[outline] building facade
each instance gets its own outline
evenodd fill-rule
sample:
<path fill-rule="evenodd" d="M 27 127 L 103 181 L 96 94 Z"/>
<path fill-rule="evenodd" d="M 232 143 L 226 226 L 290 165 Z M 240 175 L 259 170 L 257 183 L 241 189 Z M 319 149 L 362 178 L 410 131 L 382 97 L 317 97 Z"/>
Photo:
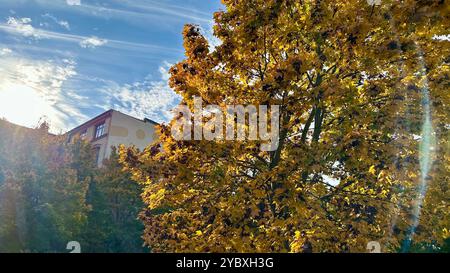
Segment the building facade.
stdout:
<path fill-rule="evenodd" d="M 112 151 L 112 147 L 117 147 L 121 144 L 128 146 L 134 146 L 141 150 L 142 150 L 155 140 L 155 126 L 159 124 L 149 119 L 138 119 L 115 110 L 110 110 L 84 123 L 68 132 L 68 141 L 73 141 L 74 137 L 79 137 L 91 143 L 95 151 L 97 163 L 101 167 L 103 160 L 109 157 Z"/>

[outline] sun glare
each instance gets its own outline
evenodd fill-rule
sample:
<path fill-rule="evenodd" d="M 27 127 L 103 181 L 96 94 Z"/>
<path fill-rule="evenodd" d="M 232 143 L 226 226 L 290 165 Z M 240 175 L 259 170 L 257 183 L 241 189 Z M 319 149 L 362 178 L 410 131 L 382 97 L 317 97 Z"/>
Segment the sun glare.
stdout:
<path fill-rule="evenodd" d="M 14 83 L 7 80 L 0 83 L 0 117 L 4 118 L 11 122 L 30 127 L 36 126 L 40 118 L 44 116 L 50 118 L 50 116 L 53 111 L 49 103 L 46 99 L 39 95 L 39 92 L 33 88 L 21 83 Z"/>

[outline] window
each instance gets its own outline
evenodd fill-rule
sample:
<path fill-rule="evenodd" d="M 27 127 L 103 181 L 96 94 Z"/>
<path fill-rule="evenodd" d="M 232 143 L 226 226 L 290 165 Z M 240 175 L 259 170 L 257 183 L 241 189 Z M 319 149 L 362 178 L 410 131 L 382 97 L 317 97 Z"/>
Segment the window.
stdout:
<path fill-rule="evenodd" d="M 95 134 L 95 138 L 99 138 L 103 136 L 104 134 L 105 136 L 105 123 L 103 123 L 96 126 Z"/>
<path fill-rule="evenodd" d="M 94 150 L 95 162 L 97 164 L 101 164 L 99 163 L 100 155 L 100 146 L 96 146 L 92 149 Z"/>

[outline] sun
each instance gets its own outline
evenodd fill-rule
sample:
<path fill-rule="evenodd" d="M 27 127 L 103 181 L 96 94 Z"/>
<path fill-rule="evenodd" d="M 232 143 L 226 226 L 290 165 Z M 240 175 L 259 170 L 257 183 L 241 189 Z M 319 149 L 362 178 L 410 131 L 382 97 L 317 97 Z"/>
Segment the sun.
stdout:
<path fill-rule="evenodd" d="M 29 127 L 35 127 L 43 116 L 44 117 L 50 118 L 54 111 L 48 101 L 42 96 L 39 93 L 36 89 L 21 83 L 12 82 L 8 80 L 0 82 L 0 117 L 17 124 Z"/>

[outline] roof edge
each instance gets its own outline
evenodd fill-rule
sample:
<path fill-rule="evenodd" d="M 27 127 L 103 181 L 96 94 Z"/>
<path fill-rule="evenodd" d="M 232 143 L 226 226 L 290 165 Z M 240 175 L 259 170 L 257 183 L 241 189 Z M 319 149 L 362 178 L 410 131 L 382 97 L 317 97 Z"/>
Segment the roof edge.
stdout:
<path fill-rule="evenodd" d="M 69 134 L 77 130 L 86 125 L 94 120 L 98 119 L 103 116 L 111 114 L 114 112 L 120 113 L 121 114 L 135 119 L 146 123 L 148 122 L 153 124 L 155 125 L 159 125 L 161 124 L 157 122 L 148 118 L 146 118 L 140 119 L 125 113 L 112 109 L 109 110 L 104 112 L 90 119 L 74 128 L 66 132 L 65 134 Z"/>

